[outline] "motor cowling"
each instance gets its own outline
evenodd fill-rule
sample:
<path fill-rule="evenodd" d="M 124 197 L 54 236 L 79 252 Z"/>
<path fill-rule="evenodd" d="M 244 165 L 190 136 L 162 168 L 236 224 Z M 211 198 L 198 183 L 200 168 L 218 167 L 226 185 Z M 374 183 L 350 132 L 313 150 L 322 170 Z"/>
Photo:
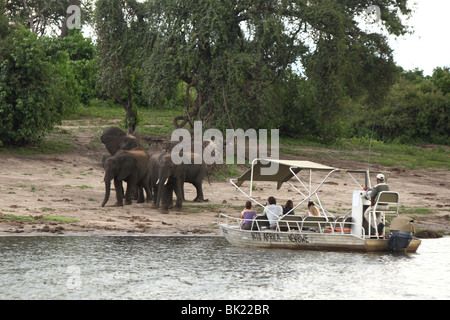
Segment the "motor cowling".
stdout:
<path fill-rule="evenodd" d="M 390 228 L 391 233 L 389 238 L 388 247 L 390 251 L 405 251 L 409 244 L 413 238 L 414 230 L 415 229 L 414 224 L 414 220 L 410 218 L 406 217 L 397 217 L 392 220 Z"/>

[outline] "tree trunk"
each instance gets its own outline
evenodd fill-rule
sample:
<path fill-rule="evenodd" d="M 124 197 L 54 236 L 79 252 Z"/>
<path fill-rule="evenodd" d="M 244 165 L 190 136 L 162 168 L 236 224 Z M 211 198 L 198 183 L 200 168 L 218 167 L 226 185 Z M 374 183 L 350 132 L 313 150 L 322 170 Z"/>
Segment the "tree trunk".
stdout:
<path fill-rule="evenodd" d="M 60 38 L 64 38 L 64 37 L 68 36 L 68 31 L 67 20 L 70 16 L 73 13 L 68 13 L 66 12 L 66 16 L 63 22 L 61 29 Z M 69 5 L 74 5 L 79 6 L 79 0 L 69 0 Z M 67 12 L 67 8 L 65 8 L 65 12 L 66 10 Z"/>
<path fill-rule="evenodd" d="M 137 123 L 137 114 L 133 109 L 133 97 L 132 88 L 130 88 L 129 87 L 127 104 L 125 108 L 126 113 L 127 129 L 128 134 L 132 134 L 135 132 Z"/>

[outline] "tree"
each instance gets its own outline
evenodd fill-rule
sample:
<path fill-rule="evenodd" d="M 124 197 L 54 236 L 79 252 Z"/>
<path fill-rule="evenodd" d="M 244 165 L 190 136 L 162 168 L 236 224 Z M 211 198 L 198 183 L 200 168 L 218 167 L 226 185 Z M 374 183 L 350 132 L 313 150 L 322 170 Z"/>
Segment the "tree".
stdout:
<path fill-rule="evenodd" d="M 436 87 L 440 90 L 441 90 L 444 95 L 450 93 L 450 67 L 438 67 L 433 70 L 433 74 L 432 75 L 431 80 Z"/>
<path fill-rule="evenodd" d="M 277 13 L 278 7 L 271 2 L 262 1 L 257 5 L 244 1 L 223 1 L 205 0 L 193 2 L 173 1 L 149 1 L 149 12 L 153 13 L 149 20 L 154 22 L 152 30 L 158 35 L 145 61 L 147 91 L 149 98 L 155 105 L 174 93 L 173 89 L 182 80 L 186 85 L 185 115 L 175 119 L 176 126 L 180 127 L 197 119 L 203 120 L 205 124 L 220 128 L 240 126 L 246 128 L 250 127 L 275 126 L 274 119 L 279 118 L 279 108 L 277 108 L 279 77 L 290 63 L 294 62 L 301 47 L 294 45 L 289 37 L 283 34 L 286 29 Z M 195 101 L 190 105 L 191 92 L 195 92 Z"/>
<path fill-rule="evenodd" d="M 60 37 L 64 37 L 68 35 L 68 30 L 66 22 L 68 14 L 67 10 L 70 5 L 78 5 L 82 11 L 82 16 L 85 22 L 90 22 L 90 14 L 92 11 L 92 1 L 88 0 L 6 0 L 6 13 L 12 22 L 18 25 L 26 26 L 31 32 L 35 33 L 40 37 L 52 30 L 60 30 Z"/>
<path fill-rule="evenodd" d="M 198 119 L 220 128 L 229 127 L 279 127 L 282 123 L 283 106 L 282 85 L 295 64 L 300 64 L 308 83 L 315 106 L 311 114 L 321 126 L 314 133 L 331 139 L 336 133 L 333 125 L 341 113 L 345 97 L 366 97 L 368 103 L 379 106 L 382 98 L 393 82 L 396 70 L 391 51 L 384 35 L 364 31 L 355 20 L 366 13 L 368 2 L 351 0 L 344 1 L 328 0 L 321 1 L 285 0 L 271 1 L 205 0 L 197 1 L 156 0 L 148 2 L 147 22 L 152 26 L 147 29 L 158 36 L 148 49 L 144 64 L 148 98 L 156 105 L 172 95 L 179 80 L 186 83 L 185 115 L 174 120 L 177 127 Z M 382 23 L 387 32 L 399 35 L 407 31 L 399 19 L 399 13 L 410 14 L 405 0 L 380 0 L 371 2 L 380 8 Z M 189 103 L 193 91 L 196 98 L 193 104 Z M 300 113 L 302 106 L 292 112 Z"/>
<path fill-rule="evenodd" d="M 139 12 L 141 8 L 140 4 L 134 0 L 129 1 L 123 0 L 97 0 L 95 17 L 99 57 L 98 56 L 99 68 L 99 82 L 104 92 L 118 103 L 122 105 L 126 113 L 126 125 L 130 134 L 135 130 L 138 120 L 137 111 L 134 104 L 135 85 L 138 78 L 142 76 L 142 72 L 140 68 L 142 52 L 143 48 L 142 43 L 143 26 L 142 17 Z"/>
<path fill-rule="evenodd" d="M 304 31 L 309 30 L 305 35 L 311 44 L 306 54 L 300 58 L 305 69 L 305 73 L 311 83 L 316 106 L 314 117 L 319 120 L 316 134 L 327 139 L 339 136 L 339 119 L 342 113 L 347 97 L 354 99 L 364 98 L 364 103 L 376 108 L 382 106 L 383 99 L 395 79 L 396 69 L 392 54 L 385 35 L 365 30 L 356 19 L 366 15 L 366 10 L 371 3 L 364 1 L 344 1 L 326 0 L 324 1 L 311 1 L 309 5 L 301 5 L 302 10 L 294 10 L 299 24 L 304 26 Z M 406 32 L 406 27 L 402 25 L 398 17 L 399 12 L 406 15 L 410 13 L 404 0 L 394 2 L 385 0 L 371 2 L 380 8 L 381 15 L 380 19 L 387 33 L 402 34 Z"/>
<path fill-rule="evenodd" d="M 450 96 L 446 95 L 432 77 L 424 77 L 422 71 L 417 69 L 410 71 L 402 71 L 396 82 L 389 91 L 384 100 L 383 104 L 380 108 L 374 109 L 366 105 L 367 110 L 363 110 L 366 117 L 362 117 L 354 123 L 355 128 L 373 128 L 375 138 L 386 141 L 396 141 L 402 143 L 427 143 L 448 144 L 450 128 Z M 436 68 L 439 73 L 440 68 Z"/>

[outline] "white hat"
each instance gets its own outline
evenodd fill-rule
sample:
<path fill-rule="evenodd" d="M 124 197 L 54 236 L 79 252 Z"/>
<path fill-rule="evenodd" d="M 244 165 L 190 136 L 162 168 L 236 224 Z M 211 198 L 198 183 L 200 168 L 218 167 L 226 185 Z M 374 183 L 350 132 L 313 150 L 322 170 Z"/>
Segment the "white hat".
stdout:
<path fill-rule="evenodd" d="M 385 181 L 385 179 L 384 175 L 380 173 L 380 174 L 377 175 L 376 178 L 382 181 Z"/>

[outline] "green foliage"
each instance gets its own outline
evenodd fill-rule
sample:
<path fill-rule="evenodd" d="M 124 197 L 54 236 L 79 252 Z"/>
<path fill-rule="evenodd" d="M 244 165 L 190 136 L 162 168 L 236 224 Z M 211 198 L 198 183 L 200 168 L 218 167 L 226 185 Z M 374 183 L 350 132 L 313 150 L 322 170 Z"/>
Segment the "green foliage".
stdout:
<path fill-rule="evenodd" d="M 142 49 L 143 23 L 139 11 L 141 7 L 137 1 L 113 0 L 98 0 L 96 6 L 96 12 L 95 16 L 98 39 L 98 47 L 99 55 L 98 59 L 99 81 L 102 89 L 108 97 L 113 98 L 116 102 L 121 104 L 127 113 L 125 121 L 129 132 L 133 132 L 138 122 L 137 110 L 133 109 L 135 93 L 137 89 L 136 85 L 142 75 L 140 67 L 141 63 Z"/>
<path fill-rule="evenodd" d="M 175 87 L 182 81 L 186 84 L 186 98 L 183 103 L 185 110 L 184 120 L 202 120 L 209 126 L 220 128 L 279 127 L 281 115 L 279 88 L 281 82 L 278 73 L 282 73 L 289 63 L 294 62 L 298 46 L 292 46 L 291 39 L 283 34 L 286 29 L 278 15 L 279 6 L 268 2 L 260 2 L 258 6 L 246 1 L 220 1 L 206 0 L 197 2 L 161 1 L 148 2 L 148 12 L 152 13 L 152 25 L 148 29 L 155 36 L 144 62 L 146 93 L 152 106 L 160 104 L 167 99 L 172 100 L 176 92 Z M 195 94 L 195 101 L 190 99 Z"/>
<path fill-rule="evenodd" d="M 38 39 L 36 35 L 23 29 L 11 29 L 10 33 L 0 40 L 2 49 L 0 59 L 0 136 L 4 144 L 22 144 L 36 141 L 52 129 L 54 125 L 60 123 L 62 115 L 78 103 L 79 87 L 75 79 L 73 70 L 69 62 L 69 55 L 61 50 L 56 52 L 51 49 L 53 40 L 45 37 Z"/>
<path fill-rule="evenodd" d="M 450 97 L 445 92 L 445 73 L 441 73 L 443 69 L 437 68 L 432 77 L 423 77 L 422 72 L 418 70 L 403 72 L 387 95 L 381 108 L 369 108 L 363 107 L 359 112 L 359 119 L 354 122 L 355 128 L 368 128 L 364 131 L 354 132 L 359 136 L 369 133 L 373 127 L 375 139 L 387 141 L 394 141 L 402 143 L 425 143 L 448 144 L 450 129 Z"/>
<path fill-rule="evenodd" d="M 437 88 L 442 92 L 444 96 L 450 93 L 450 67 L 446 67 L 442 68 L 438 67 L 434 69 L 431 79 L 430 79 Z"/>
<path fill-rule="evenodd" d="M 395 79 L 396 70 L 386 36 L 362 30 L 355 19 L 366 14 L 367 3 L 363 1 L 238 1 L 228 0 L 224 1 L 206 0 L 193 2 L 169 0 L 147 1 L 146 54 L 143 61 L 144 77 L 144 91 L 152 106 L 163 105 L 167 100 L 174 101 L 177 86 L 181 80 L 186 84 L 185 115 L 178 119 L 192 124 L 193 119 L 202 120 L 208 125 L 218 128 L 249 127 L 281 128 L 289 134 L 314 134 L 323 139 L 331 139 L 339 135 L 342 130 L 339 123 L 344 101 L 348 98 L 366 98 L 366 103 L 378 107 Z M 388 33 L 403 34 L 406 30 L 398 17 L 399 13 L 410 14 L 405 0 L 395 1 L 381 0 L 376 2 L 383 12 L 381 19 Z M 300 63 L 306 77 L 301 81 L 290 76 L 292 66 Z M 295 83 L 299 83 L 300 88 L 294 89 Z M 195 91 L 195 101 L 190 99 Z"/>
<path fill-rule="evenodd" d="M 55 53 L 62 51 L 66 52 L 69 56 L 69 61 L 70 67 L 73 71 L 74 76 L 81 90 L 80 98 L 80 102 L 87 104 L 90 100 L 99 96 L 100 94 L 97 84 L 97 77 L 98 71 L 96 61 L 96 48 L 90 38 L 84 38 L 80 31 L 75 30 L 69 32 L 69 35 L 63 38 L 56 38 L 52 39 L 49 50 L 53 51 Z"/>
<path fill-rule="evenodd" d="M 60 30 L 60 37 L 66 37 L 68 30 L 65 25 L 67 14 L 67 8 L 71 5 L 76 5 L 81 7 L 83 24 L 90 22 L 91 18 L 92 6 L 94 1 L 88 0 L 9 0 L 5 5 L 7 17 L 17 26 L 23 26 L 40 37 L 44 35 L 54 34 L 58 30 Z"/>
<path fill-rule="evenodd" d="M 155 124 L 151 118 L 163 109 L 170 109 L 173 121 L 164 116 L 163 125 L 175 123 L 176 128 L 201 119 L 206 127 L 224 128 L 279 128 L 282 135 L 312 140 L 318 143 L 340 142 L 339 137 L 410 143 L 419 142 L 449 144 L 450 67 L 436 68 L 431 77 L 424 77 L 420 69 L 406 72 L 395 66 L 387 39 L 388 34 L 401 35 L 408 31 L 398 16 L 411 13 L 406 0 L 378 0 L 370 3 L 380 7 L 383 32 L 375 32 L 361 26 L 357 19 L 366 17 L 367 2 L 359 0 L 281 1 L 200 0 L 196 1 L 161 0 L 97 0 L 95 17 L 98 46 L 74 30 L 65 38 L 49 38 L 35 28 L 41 37 L 8 25 L 8 17 L 13 18 L 16 25 L 28 27 L 30 12 L 42 12 L 43 30 L 50 25 L 59 27 L 65 16 L 61 14 L 61 4 L 73 3 L 77 0 L 57 0 L 49 3 L 33 0 L 1 2 L 0 22 L 0 144 L 21 144 L 37 140 L 57 124 L 65 112 L 80 101 L 85 111 L 93 104 L 103 102 L 98 99 L 112 99 L 126 111 L 124 126 L 132 132 L 139 123 Z M 110 100 L 105 107 L 105 116 L 122 112 L 118 108 L 110 109 Z M 151 133 L 167 133 L 169 129 L 155 126 Z M 82 7 L 89 11 L 88 1 L 80 0 Z"/>

